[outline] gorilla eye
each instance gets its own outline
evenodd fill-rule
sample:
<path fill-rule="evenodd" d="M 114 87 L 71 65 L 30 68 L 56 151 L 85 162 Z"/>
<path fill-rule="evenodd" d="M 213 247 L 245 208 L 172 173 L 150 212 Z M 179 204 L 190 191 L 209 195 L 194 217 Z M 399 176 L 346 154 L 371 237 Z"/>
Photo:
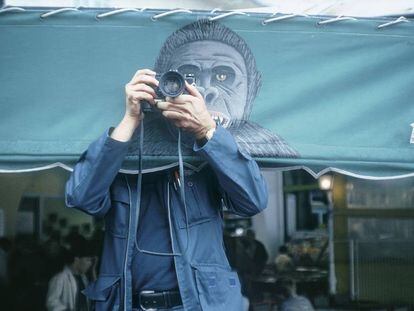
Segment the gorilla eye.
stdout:
<path fill-rule="evenodd" d="M 219 73 L 221 74 L 216 74 L 216 79 L 221 82 L 225 81 L 227 79 L 227 75 L 224 73 Z"/>
<path fill-rule="evenodd" d="M 236 75 L 234 69 L 228 66 L 217 66 L 212 69 L 212 76 L 213 80 L 212 83 L 219 84 L 224 84 L 230 87 L 233 83 Z"/>

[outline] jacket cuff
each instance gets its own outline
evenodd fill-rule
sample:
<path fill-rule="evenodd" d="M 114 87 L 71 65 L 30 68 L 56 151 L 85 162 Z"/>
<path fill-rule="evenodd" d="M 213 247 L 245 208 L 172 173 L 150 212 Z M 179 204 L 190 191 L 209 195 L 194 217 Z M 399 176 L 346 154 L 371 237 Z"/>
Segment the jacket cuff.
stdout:
<path fill-rule="evenodd" d="M 111 149 L 117 149 L 121 151 L 124 150 L 126 151 L 128 148 L 130 144 L 131 140 L 125 142 L 116 140 L 110 136 L 112 133 L 114 129 L 114 127 L 112 127 L 108 129 L 103 136 L 105 140 L 104 142 L 105 146 L 109 147 Z"/>
<path fill-rule="evenodd" d="M 233 137 L 229 132 L 229 131 L 224 128 L 220 125 L 217 125 L 216 129 L 211 139 L 207 141 L 204 145 L 201 146 L 195 142 L 193 148 L 194 152 L 198 153 L 203 156 L 207 158 L 211 158 L 218 150 L 226 150 L 232 152 L 237 153 L 238 147 Z"/>

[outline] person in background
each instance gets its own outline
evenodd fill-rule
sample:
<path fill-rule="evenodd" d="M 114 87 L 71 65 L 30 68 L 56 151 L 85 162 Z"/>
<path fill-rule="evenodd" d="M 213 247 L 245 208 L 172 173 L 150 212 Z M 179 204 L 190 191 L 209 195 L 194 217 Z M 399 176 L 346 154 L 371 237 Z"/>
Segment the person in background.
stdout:
<path fill-rule="evenodd" d="M 283 311 L 315 311 L 310 301 L 306 297 L 302 296 L 296 294 L 296 286 L 295 282 L 292 278 L 284 277 L 280 277 L 276 282 L 276 291 L 278 298 L 280 301 L 278 308 L 278 310 Z"/>
<path fill-rule="evenodd" d="M 43 268 L 43 279 L 46 282 L 54 275 L 61 271 L 65 263 L 65 257 L 66 249 L 62 246 L 60 233 L 57 230 L 50 232 L 48 240 L 42 246 L 45 265 Z"/>
<path fill-rule="evenodd" d="M 48 291 L 46 301 L 46 306 L 48 311 L 87 311 L 91 310 L 90 303 L 85 295 L 82 294 L 82 290 L 93 280 L 88 280 L 87 275 L 91 268 L 94 269 L 94 259 L 90 248 L 87 244 L 85 239 L 80 239 L 73 242 L 68 253 L 67 262 L 62 271 L 53 276 L 49 283 Z M 93 272 L 94 278 L 96 278 L 96 274 Z"/>
<path fill-rule="evenodd" d="M 4 308 L 4 310 L 41 310 L 44 304 L 44 297 L 38 283 L 42 278 L 44 262 L 44 258 L 39 243 L 33 235 L 25 234 L 19 234 L 15 236 L 12 249 L 10 253 L 8 268 L 9 268 L 9 298 L 11 301 L 11 308 Z"/>
<path fill-rule="evenodd" d="M 9 290 L 9 261 L 10 253 L 12 246 L 12 244 L 10 240 L 4 237 L 0 238 L 0 299 L 2 307 L 8 307 L 10 302 L 10 297 L 8 292 Z"/>
<path fill-rule="evenodd" d="M 8 259 L 11 248 L 11 243 L 9 239 L 2 237 L 4 238 L 0 238 L 0 286 L 2 287 L 7 285 L 8 279 Z"/>
<path fill-rule="evenodd" d="M 286 273 L 290 272 L 294 270 L 294 264 L 292 259 L 288 254 L 288 250 L 286 246 L 282 245 L 279 249 L 279 253 L 275 259 L 275 263 L 277 272 L 280 273 Z"/>
<path fill-rule="evenodd" d="M 250 271 L 255 275 L 259 275 L 263 270 L 267 262 L 268 258 L 268 254 L 265 247 L 261 242 L 256 239 L 255 233 L 252 229 L 248 229 L 244 238 L 242 242 L 244 245 L 245 249 L 253 264 L 253 271 Z"/>

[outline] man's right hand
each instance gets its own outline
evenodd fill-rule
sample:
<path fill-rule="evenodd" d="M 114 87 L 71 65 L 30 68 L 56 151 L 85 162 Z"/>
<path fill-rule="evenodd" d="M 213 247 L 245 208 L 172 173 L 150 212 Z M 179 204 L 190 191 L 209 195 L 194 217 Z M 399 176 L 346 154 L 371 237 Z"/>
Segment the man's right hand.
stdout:
<path fill-rule="evenodd" d="M 137 71 L 134 76 L 129 83 L 125 85 L 126 101 L 126 116 L 140 120 L 141 118 L 141 101 L 145 100 L 154 105 L 155 104 L 154 99 L 156 96 L 154 88 L 158 86 L 158 82 L 155 78 L 155 72 L 149 69 L 143 69 Z"/>
<path fill-rule="evenodd" d="M 158 86 L 158 82 L 155 78 L 155 72 L 148 69 L 143 69 L 137 71 L 129 83 L 125 84 L 126 101 L 125 114 L 122 120 L 116 128 L 112 131 L 111 137 L 116 140 L 126 142 L 131 138 L 135 130 L 139 125 L 143 115 L 141 111 L 141 102 L 144 100 L 153 105 L 155 104 L 154 99 L 156 96 L 154 88 Z"/>

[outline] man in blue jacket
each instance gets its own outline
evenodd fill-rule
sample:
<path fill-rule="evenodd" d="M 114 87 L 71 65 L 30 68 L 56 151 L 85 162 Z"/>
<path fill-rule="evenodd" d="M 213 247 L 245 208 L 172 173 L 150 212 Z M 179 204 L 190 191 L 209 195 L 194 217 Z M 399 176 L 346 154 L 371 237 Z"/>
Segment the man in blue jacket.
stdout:
<path fill-rule="evenodd" d="M 185 185 L 180 184 L 180 178 L 175 171 L 164 171 L 144 175 L 142 182 L 141 203 L 138 208 L 134 203 L 137 197 L 135 176 L 118 173 L 134 132 L 140 124 L 143 117 L 140 106 L 141 102 L 145 100 L 155 105 L 154 89 L 158 84 L 153 71 L 146 69 L 138 71 L 126 86 L 126 103 L 125 114 L 118 126 L 110 130 L 89 146 L 75 167 L 66 187 L 67 206 L 80 209 L 91 215 L 105 217 L 106 228 L 102 258 L 98 279 L 85 290 L 85 294 L 95 302 L 96 310 L 147 310 L 242 310 L 242 299 L 239 280 L 236 273 L 231 270 L 223 248 L 222 213 L 223 201 L 228 209 L 239 215 L 252 216 L 264 209 L 267 203 L 267 192 L 265 182 L 255 161 L 239 150 L 232 136 L 226 129 L 215 123 L 208 111 L 203 97 L 194 85 L 185 84 L 188 93 L 156 103 L 165 119 L 195 136 L 194 151 L 209 164 L 198 172 L 189 172 L 185 177 Z M 181 203 L 179 187 L 185 187 L 187 211 Z M 132 215 L 139 214 L 138 220 Z"/>
<path fill-rule="evenodd" d="M 185 185 L 180 184 L 180 178 L 175 171 L 164 171 L 144 175 L 141 194 L 141 203 L 139 208 L 132 203 L 136 200 L 136 177 L 118 172 L 128 149 L 133 133 L 139 126 L 142 119 L 140 104 L 143 99 L 155 105 L 154 89 L 158 84 L 153 71 L 146 69 L 138 71 L 126 86 L 126 103 L 125 114 L 118 126 L 106 133 L 91 145 L 78 162 L 66 186 L 66 200 L 68 206 L 80 209 L 91 215 L 105 217 L 106 230 L 99 278 L 85 290 L 85 294 L 95 302 L 96 310 L 143 310 L 147 309 L 166 310 L 242 310 L 242 299 L 238 277 L 230 268 L 223 247 L 222 214 L 222 202 L 230 210 L 239 215 L 252 216 L 264 209 L 267 203 L 267 192 L 265 182 L 255 161 L 247 155 L 240 152 L 233 138 L 226 129 L 215 123 L 208 111 L 203 97 L 193 85 L 186 84 L 188 93 L 156 104 L 162 115 L 176 126 L 194 135 L 194 152 L 209 163 L 201 171 L 188 174 Z M 180 186 L 185 188 L 187 208 L 185 212 L 178 190 Z M 154 255 L 149 252 L 171 254 L 166 256 Z M 135 219 L 136 208 L 140 219 Z"/>

